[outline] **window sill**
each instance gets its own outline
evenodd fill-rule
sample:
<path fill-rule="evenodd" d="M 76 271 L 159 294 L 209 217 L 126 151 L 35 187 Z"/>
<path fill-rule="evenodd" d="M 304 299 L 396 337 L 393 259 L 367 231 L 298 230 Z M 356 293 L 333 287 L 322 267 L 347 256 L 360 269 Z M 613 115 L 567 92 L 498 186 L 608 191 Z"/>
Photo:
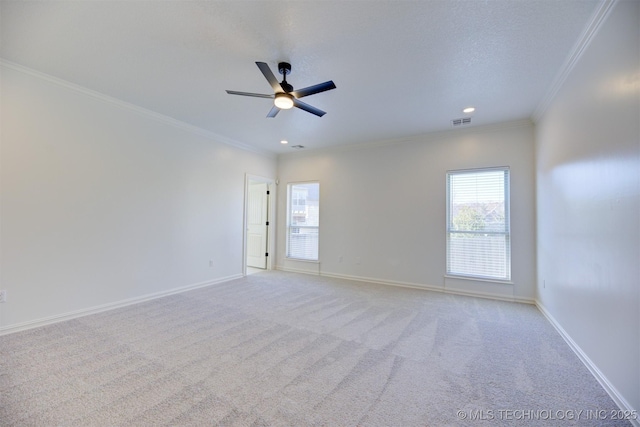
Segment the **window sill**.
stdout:
<path fill-rule="evenodd" d="M 291 261 L 302 262 L 314 264 L 320 264 L 320 261 L 318 260 L 312 260 L 302 259 L 290 257 L 286 257 L 286 260 Z"/>
<path fill-rule="evenodd" d="M 513 281 L 509 280 L 491 279 L 471 276 L 455 275 L 447 274 L 443 276 L 448 279 L 457 279 L 471 281 L 475 281 L 492 283 L 508 285 L 514 285 Z"/>

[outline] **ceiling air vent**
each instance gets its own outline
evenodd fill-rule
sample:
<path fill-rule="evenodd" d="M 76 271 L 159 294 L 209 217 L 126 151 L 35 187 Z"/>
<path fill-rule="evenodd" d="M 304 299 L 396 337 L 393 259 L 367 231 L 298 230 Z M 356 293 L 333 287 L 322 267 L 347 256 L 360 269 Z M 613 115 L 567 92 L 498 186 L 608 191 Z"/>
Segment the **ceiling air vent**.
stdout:
<path fill-rule="evenodd" d="M 291 148 L 296 149 L 302 149 L 305 147 L 302 145 L 294 145 L 292 146 L 291 147 Z"/>
<path fill-rule="evenodd" d="M 451 122 L 453 127 L 455 127 L 463 125 L 469 125 L 471 122 L 471 118 L 469 117 L 465 117 L 467 118 L 463 118 L 453 119 Z"/>

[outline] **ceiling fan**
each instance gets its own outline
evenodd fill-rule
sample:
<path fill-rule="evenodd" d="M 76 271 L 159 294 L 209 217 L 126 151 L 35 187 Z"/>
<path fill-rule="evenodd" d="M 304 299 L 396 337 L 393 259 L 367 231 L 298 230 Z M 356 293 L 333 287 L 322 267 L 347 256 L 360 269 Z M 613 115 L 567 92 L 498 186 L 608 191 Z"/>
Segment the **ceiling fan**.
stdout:
<path fill-rule="evenodd" d="M 300 98 L 336 88 L 332 80 L 311 86 L 302 89 L 296 90 L 286 80 L 287 76 L 291 71 L 291 65 L 285 61 L 278 64 L 279 73 L 283 75 L 283 81 L 279 83 L 267 64 L 263 62 L 256 62 L 257 66 L 270 84 L 275 93 L 271 95 L 225 90 L 229 94 L 274 99 L 274 105 L 266 116 L 273 119 L 281 109 L 290 109 L 294 106 L 317 116 L 322 117 L 326 112 L 314 107 L 299 100 Z"/>

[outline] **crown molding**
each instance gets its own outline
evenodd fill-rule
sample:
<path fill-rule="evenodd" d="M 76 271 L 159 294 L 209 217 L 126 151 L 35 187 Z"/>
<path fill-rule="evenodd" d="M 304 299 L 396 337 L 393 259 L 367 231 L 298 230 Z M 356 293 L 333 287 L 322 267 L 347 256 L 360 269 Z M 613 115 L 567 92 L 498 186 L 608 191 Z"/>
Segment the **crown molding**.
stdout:
<path fill-rule="evenodd" d="M 262 150 L 193 125 L 145 108 L 121 100 L 70 82 L 1 58 L 0 59 L 0 67 L 7 68 L 39 79 L 84 95 L 119 108 L 142 116 L 155 121 L 205 138 L 212 141 L 225 144 L 242 150 L 249 151 L 272 158 L 276 157 L 274 153 Z"/>
<path fill-rule="evenodd" d="M 593 38 L 600 28 L 611 10 L 618 0 L 602 0 L 593 15 L 587 26 L 581 35 L 566 59 L 552 83 L 549 90 L 533 112 L 531 119 L 536 124 L 542 117 L 552 102 L 588 46 Z"/>

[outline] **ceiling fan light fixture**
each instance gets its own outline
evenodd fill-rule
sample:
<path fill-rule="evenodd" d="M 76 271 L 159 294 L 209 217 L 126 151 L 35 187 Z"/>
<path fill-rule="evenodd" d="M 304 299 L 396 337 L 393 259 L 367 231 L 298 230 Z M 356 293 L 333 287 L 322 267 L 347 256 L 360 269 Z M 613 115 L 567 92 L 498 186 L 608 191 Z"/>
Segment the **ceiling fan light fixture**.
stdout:
<path fill-rule="evenodd" d="M 281 109 L 289 109 L 293 107 L 294 103 L 291 95 L 284 93 L 279 93 L 275 95 L 274 104 L 277 107 Z"/>

